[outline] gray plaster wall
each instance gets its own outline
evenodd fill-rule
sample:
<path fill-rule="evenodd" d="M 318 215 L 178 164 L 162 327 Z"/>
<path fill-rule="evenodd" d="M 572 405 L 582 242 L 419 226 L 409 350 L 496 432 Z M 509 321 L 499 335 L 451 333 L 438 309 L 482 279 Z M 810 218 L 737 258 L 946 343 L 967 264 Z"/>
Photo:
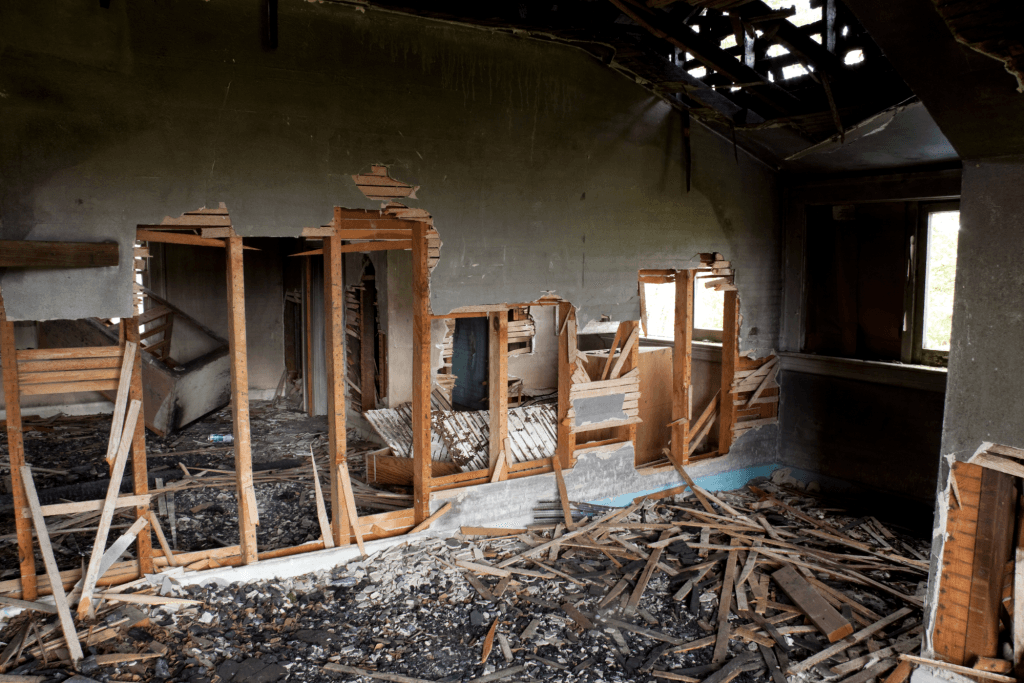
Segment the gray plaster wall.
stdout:
<path fill-rule="evenodd" d="M 1024 448 L 1024 395 L 1018 374 L 1024 363 L 1024 234 L 1021 228 L 1024 205 L 1024 156 L 964 163 L 956 278 L 948 382 L 941 452 L 963 459 L 970 457 L 983 441 Z"/>
<path fill-rule="evenodd" d="M 4 3 L 0 25 L 4 59 L 0 67 L 0 235 L 7 239 L 119 240 L 122 248 L 122 267 L 68 272 L 4 274 L 3 287 L 12 319 L 126 315 L 130 304 L 130 246 L 135 226 L 225 201 L 237 231 L 242 235 L 290 236 L 330 220 L 332 206 L 371 207 L 348 176 L 385 162 L 395 177 L 421 186 L 416 204 L 432 212 L 445 245 L 430 285 L 434 313 L 468 305 L 530 301 L 551 290 L 580 306 L 582 322 L 605 313 L 615 320 L 638 318 L 637 269 L 684 267 L 701 251 L 719 251 L 735 264 L 742 303 L 743 348 L 765 354 L 775 345 L 778 318 L 779 226 L 775 179 L 763 166 L 698 125 L 693 128 L 693 191 L 684 192 L 681 118 L 645 90 L 571 47 L 354 7 L 287 0 L 279 5 L 280 48 L 261 50 L 258 4 L 234 0 L 163 3 L 43 3 L 15 0 Z"/>
<path fill-rule="evenodd" d="M 1024 398 L 1018 376 L 1024 360 L 1024 252 L 1024 233 L 1020 228 L 1024 207 L 1024 156 L 964 162 L 951 346 L 941 446 L 942 457 L 939 462 L 935 521 L 928 592 L 925 607 L 925 654 L 931 653 L 931 639 L 938 600 L 938 573 L 942 564 L 950 493 L 950 470 L 954 460 L 967 460 L 986 442 L 1024 449 Z"/>

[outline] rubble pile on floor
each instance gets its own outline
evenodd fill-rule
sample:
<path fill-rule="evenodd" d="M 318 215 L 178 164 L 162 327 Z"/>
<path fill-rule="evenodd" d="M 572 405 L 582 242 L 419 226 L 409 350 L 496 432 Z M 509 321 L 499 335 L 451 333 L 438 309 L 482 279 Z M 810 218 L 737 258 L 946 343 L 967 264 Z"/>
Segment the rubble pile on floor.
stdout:
<path fill-rule="evenodd" d="M 761 479 L 742 490 L 714 495 L 697 487 L 673 498 L 640 500 L 623 509 L 581 506 L 590 516 L 568 527 L 564 523 L 535 525 L 528 529 L 467 528 L 449 539 L 420 537 L 324 573 L 288 580 L 243 584 L 210 581 L 205 587 L 176 585 L 181 567 L 103 592 L 95 620 L 80 626 L 78 634 L 86 654 L 80 671 L 97 680 L 252 681 L 389 680 L 401 683 L 508 680 L 609 681 L 667 680 L 715 683 L 799 679 L 866 683 L 889 672 L 888 683 L 904 680 L 911 664 L 903 657 L 920 649 L 927 542 L 898 534 L 871 517 L 855 519 L 817 505 L 813 496 Z M 1 635 L 0 667 L 10 673 L 56 682 L 68 676 L 66 643 L 46 604 L 11 619 Z"/>

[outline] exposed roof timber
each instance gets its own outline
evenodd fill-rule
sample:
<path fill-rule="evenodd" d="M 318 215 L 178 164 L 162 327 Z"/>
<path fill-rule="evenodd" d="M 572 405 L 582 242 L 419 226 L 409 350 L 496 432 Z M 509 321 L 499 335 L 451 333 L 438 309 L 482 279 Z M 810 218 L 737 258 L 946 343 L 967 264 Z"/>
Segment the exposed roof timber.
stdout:
<path fill-rule="evenodd" d="M 776 85 L 768 81 L 752 68 L 745 65 L 681 22 L 664 13 L 657 14 L 631 0 L 608 0 L 615 6 L 654 35 L 667 41 L 673 45 L 692 54 L 704 65 L 722 74 L 736 83 L 752 84 L 757 83 L 763 84 L 749 89 L 750 93 L 782 115 L 791 115 L 808 109 L 805 104 Z"/>
<path fill-rule="evenodd" d="M 845 143 L 879 132 L 885 128 L 902 112 L 908 107 L 915 104 L 917 100 L 906 102 L 873 115 L 846 129 L 844 135 L 838 133 L 827 139 L 806 148 L 785 158 L 785 161 L 794 161 L 812 154 L 831 151 Z"/>

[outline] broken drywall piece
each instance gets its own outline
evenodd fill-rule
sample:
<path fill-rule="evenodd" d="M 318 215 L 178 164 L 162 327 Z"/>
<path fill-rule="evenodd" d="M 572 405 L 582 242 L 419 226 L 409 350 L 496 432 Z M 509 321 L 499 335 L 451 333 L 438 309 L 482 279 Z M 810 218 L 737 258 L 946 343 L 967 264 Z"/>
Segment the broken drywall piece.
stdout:
<path fill-rule="evenodd" d="M 387 201 L 401 197 L 412 199 L 416 199 L 416 192 L 420 186 L 413 186 L 390 177 L 388 171 L 388 167 L 383 165 L 372 165 L 369 173 L 352 175 L 352 177 L 359 190 L 369 199 L 377 201 Z"/>

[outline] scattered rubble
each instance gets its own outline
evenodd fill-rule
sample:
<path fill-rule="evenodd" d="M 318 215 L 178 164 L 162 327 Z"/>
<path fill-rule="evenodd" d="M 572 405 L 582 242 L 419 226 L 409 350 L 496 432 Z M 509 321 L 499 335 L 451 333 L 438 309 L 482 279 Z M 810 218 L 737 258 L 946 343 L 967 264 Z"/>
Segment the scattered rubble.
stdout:
<path fill-rule="evenodd" d="M 80 672 L 98 681 L 317 681 L 378 679 L 409 682 L 527 680 L 614 682 L 666 680 L 715 683 L 795 680 L 835 680 L 865 683 L 896 668 L 902 655 L 920 651 L 921 597 L 927 576 L 927 542 L 888 528 L 873 518 L 853 518 L 820 505 L 812 494 L 762 479 L 739 491 L 715 494 L 697 488 L 671 498 L 639 500 L 625 509 L 578 505 L 588 516 L 567 529 L 563 523 L 534 524 L 529 529 L 467 528 L 449 539 L 419 537 L 325 573 L 286 580 L 245 584 L 210 581 L 204 587 L 175 585 L 179 568 L 119 587 L 126 605 L 108 590 L 95 620 L 78 631 L 87 655 Z M 10 620 L 0 637 L 6 647 L 0 659 L 9 672 L 57 682 L 67 675 L 61 633 L 52 614 L 25 612 Z"/>

